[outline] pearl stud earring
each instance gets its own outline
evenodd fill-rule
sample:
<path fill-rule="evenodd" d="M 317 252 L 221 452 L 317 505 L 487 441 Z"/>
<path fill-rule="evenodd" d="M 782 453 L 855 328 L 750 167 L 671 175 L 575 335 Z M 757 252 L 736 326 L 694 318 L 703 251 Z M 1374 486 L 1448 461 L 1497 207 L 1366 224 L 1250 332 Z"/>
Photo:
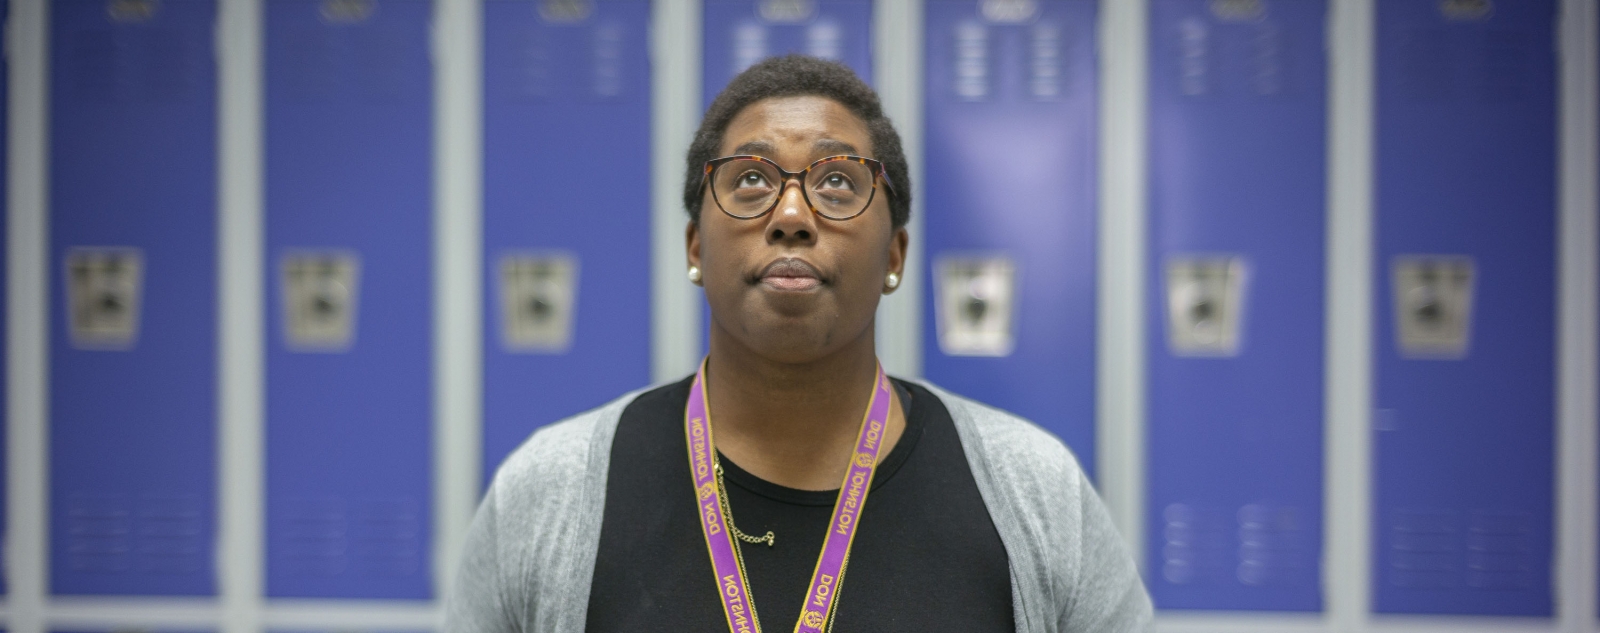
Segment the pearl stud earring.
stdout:
<path fill-rule="evenodd" d="M 687 270 L 687 276 L 690 282 L 698 285 L 702 282 L 702 271 L 696 266 L 689 266 Z"/>
<path fill-rule="evenodd" d="M 900 281 L 899 275 L 895 273 L 888 273 L 885 278 L 885 288 L 891 292 L 898 288 Z"/>

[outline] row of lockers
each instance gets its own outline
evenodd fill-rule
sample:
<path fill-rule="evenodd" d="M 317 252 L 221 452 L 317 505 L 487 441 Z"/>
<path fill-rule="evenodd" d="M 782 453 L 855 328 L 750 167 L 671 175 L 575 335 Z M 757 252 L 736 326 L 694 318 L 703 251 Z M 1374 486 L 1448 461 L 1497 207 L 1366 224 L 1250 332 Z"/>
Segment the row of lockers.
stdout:
<path fill-rule="evenodd" d="M 1391 0 L 1377 4 L 1375 257 L 1374 608 L 1383 613 L 1551 614 L 1557 57 L 1552 0 Z M 1146 581 L 1161 608 L 1321 611 L 1328 63 L 1325 0 L 1151 0 L 1149 19 L 1146 543 Z M 433 90 L 429 0 L 265 0 L 264 89 L 266 592 L 272 597 L 432 598 Z M 53 0 L 49 1 L 50 592 L 59 595 L 214 595 L 217 320 L 217 83 L 214 0 Z M 922 180 L 925 376 L 944 386 L 1030 417 L 1062 437 L 1094 473 L 1100 59 L 1094 0 L 929 0 L 925 5 L 924 115 Z M 649 382 L 650 248 L 651 5 L 644 0 L 489 0 L 483 4 L 483 477 L 531 430 Z M 842 60 L 871 81 L 871 0 L 705 0 L 703 71 L 706 102 L 739 70 L 768 55 L 794 51 Z"/>

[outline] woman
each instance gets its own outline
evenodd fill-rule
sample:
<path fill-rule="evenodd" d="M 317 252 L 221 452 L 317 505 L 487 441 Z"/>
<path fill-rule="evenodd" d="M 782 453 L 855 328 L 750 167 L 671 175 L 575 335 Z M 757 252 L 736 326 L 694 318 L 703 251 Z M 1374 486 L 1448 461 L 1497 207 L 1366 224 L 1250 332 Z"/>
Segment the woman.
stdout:
<path fill-rule="evenodd" d="M 873 350 L 878 298 L 898 288 L 906 257 L 910 183 L 899 139 L 872 90 L 843 65 L 793 55 L 761 62 L 735 78 L 709 108 L 689 152 L 686 184 L 688 277 L 704 288 L 711 314 L 709 354 L 695 377 L 633 395 L 537 432 L 501 466 L 473 524 L 448 610 L 447 629 L 454 632 L 771 631 L 1141 631 L 1150 627 L 1151 607 L 1137 572 L 1097 495 L 1062 443 L 1024 420 L 923 384 L 883 377 Z"/>

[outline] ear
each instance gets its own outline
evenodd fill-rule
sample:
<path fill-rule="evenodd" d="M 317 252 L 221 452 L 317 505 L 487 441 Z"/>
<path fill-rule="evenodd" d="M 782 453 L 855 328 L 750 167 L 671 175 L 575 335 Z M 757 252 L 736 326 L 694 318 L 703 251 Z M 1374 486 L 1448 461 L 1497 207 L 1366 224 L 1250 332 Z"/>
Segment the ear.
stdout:
<path fill-rule="evenodd" d="M 686 228 L 686 242 L 687 266 L 700 267 L 701 263 L 700 238 L 697 222 L 691 221 Z"/>
<path fill-rule="evenodd" d="M 889 251 L 888 272 L 898 275 L 903 278 L 905 264 L 909 246 L 909 234 L 906 228 L 902 227 L 895 231 L 891 238 L 891 242 Z"/>

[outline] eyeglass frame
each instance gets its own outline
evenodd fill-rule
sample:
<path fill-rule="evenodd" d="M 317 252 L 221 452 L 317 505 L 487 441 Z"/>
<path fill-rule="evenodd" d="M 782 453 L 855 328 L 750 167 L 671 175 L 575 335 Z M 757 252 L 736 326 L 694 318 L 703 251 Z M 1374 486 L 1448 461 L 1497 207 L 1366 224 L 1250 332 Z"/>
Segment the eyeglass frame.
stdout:
<path fill-rule="evenodd" d="M 846 221 L 862 215 L 876 198 L 877 180 L 881 179 L 891 195 L 895 192 L 894 184 L 887 173 L 885 165 L 880 160 L 853 155 L 837 155 L 825 157 L 817 160 L 798 172 L 790 172 L 771 159 L 757 155 L 730 155 L 705 161 L 700 190 L 705 191 L 709 185 L 712 173 L 721 165 L 738 160 L 753 160 L 770 165 L 780 174 L 782 184 L 771 205 L 760 213 L 748 216 L 736 215 L 726 209 L 721 203 L 714 186 L 710 187 L 714 202 L 722 212 L 730 217 L 741 220 L 754 220 L 771 213 L 780 203 L 790 181 L 798 178 L 803 199 L 812 212 L 820 217 L 836 221 Z M 811 170 L 822 164 L 839 161 L 854 161 L 871 167 L 874 175 L 873 188 L 868 199 L 859 211 L 847 217 L 837 218 L 822 214 L 810 200 L 805 186 L 806 178 Z"/>

